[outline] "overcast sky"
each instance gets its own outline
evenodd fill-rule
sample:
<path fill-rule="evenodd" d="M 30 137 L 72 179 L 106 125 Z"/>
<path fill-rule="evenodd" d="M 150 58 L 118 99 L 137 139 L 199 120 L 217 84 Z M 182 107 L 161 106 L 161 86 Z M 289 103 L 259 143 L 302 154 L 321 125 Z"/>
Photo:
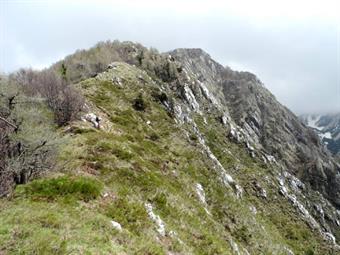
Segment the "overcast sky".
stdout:
<path fill-rule="evenodd" d="M 340 111 L 340 42 L 339 16 L 340 5 L 337 1 L 287 0 L 283 1 L 263 0 L 234 0 L 230 1 L 204 0 L 179 0 L 159 1 L 127 0 L 115 1 L 95 0 L 91 1 L 81 0 L 39 0 L 0 0 L 0 72 L 10 72 L 22 67 L 44 68 L 80 48 L 88 48 L 101 40 L 113 39 L 134 41 L 165 51 L 180 47 L 199 47 L 205 50 L 217 61 L 234 69 L 254 72 L 281 102 L 297 113 Z"/>

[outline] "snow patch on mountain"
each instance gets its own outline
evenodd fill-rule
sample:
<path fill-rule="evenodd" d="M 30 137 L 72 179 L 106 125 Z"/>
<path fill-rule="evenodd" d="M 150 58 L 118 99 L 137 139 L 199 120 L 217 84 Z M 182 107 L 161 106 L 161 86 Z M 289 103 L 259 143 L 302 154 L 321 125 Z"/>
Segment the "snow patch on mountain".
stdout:
<path fill-rule="evenodd" d="M 307 114 L 300 116 L 300 118 L 304 124 L 312 128 L 316 133 L 320 139 L 330 152 L 331 151 L 334 155 L 340 154 L 340 113 L 336 114 L 327 114 L 323 115 L 311 114 Z"/>
<path fill-rule="evenodd" d="M 327 133 L 320 133 L 319 136 L 321 139 L 327 138 L 328 139 L 332 139 L 332 136 L 330 132 L 325 132 Z"/>
<path fill-rule="evenodd" d="M 318 124 L 317 124 L 320 119 L 321 116 L 319 115 L 308 115 L 306 121 L 306 125 L 312 128 L 316 129 L 320 131 L 322 130 L 322 127 L 318 126 Z"/>

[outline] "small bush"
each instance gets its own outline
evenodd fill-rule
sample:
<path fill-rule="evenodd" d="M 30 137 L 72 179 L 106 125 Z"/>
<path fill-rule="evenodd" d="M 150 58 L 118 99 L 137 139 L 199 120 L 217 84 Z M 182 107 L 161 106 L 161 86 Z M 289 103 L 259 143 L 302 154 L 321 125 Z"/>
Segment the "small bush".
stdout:
<path fill-rule="evenodd" d="M 151 95 L 155 101 L 158 101 L 162 103 L 165 102 L 169 101 L 167 94 L 163 92 L 154 90 L 154 91 L 151 92 Z"/>
<path fill-rule="evenodd" d="M 190 134 L 189 139 L 192 141 L 198 141 L 198 137 L 194 134 Z"/>
<path fill-rule="evenodd" d="M 160 139 L 159 135 L 156 133 L 152 133 L 149 137 L 150 140 L 152 141 L 156 141 Z"/>
<path fill-rule="evenodd" d="M 247 227 L 246 226 L 242 226 L 242 227 L 236 229 L 234 233 L 233 233 L 239 241 L 240 241 L 244 242 L 248 244 L 250 241 L 252 236 Z"/>
<path fill-rule="evenodd" d="M 67 86 L 60 91 L 59 94 L 58 100 L 55 100 L 55 106 L 51 109 L 54 111 L 55 117 L 55 122 L 60 126 L 62 126 L 68 124 L 69 122 L 78 118 L 84 104 L 84 99 L 81 95 L 79 91 L 77 91 L 73 88 L 71 86 Z"/>
<path fill-rule="evenodd" d="M 27 185 L 24 189 L 25 193 L 33 197 L 38 198 L 45 198 L 51 200 L 55 199 L 59 197 L 70 196 L 70 195 L 78 199 L 86 201 L 97 198 L 100 194 L 103 187 L 101 183 L 91 178 L 85 177 L 76 177 L 65 176 L 56 178 L 49 179 L 37 180 Z"/>
<path fill-rule="evenodd" d="M 146 107 L 146 104 L 143 98 L 142 94 L 138 94 L 140 95 L 134 100 L 133 105 L 134 109 L 138 111 L 145 111 Z"/>

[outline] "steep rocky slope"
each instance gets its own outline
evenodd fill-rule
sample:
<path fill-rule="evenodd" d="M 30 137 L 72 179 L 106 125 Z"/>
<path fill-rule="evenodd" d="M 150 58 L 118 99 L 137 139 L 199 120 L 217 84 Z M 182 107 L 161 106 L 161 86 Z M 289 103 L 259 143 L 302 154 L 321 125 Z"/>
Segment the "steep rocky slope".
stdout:
<path fill-rule="evenodd" d="M 265 158 L 269 155 L 272 160 L 279 160 L 282 169 L 295 175 L 310 184 L 314 189 L 319 191 L 337 206 L 339 205 L 338 194 L 340 185 L 337 182 L 337 174 L 339 170 L 339 166 L 333 161 L 312 130 L 304 126 L 293 113 L 276 101 L 275 97 L 265 88 L 255 75 L 247 72 L 234 72 L 227 68 L 225 69 L 220 65 L 211 59 L 210 56 L 200 50 L 177 50 L 173 52 L 189 71 L 197 80 L 193 81 L 199 84 L 192 87 L 201 88 L 209 88 L 212 94 L 222 106 L 229 110 L 230 117 L 237 124 L 237 128 L 230 124 L 230 129 L 234 129 L 244 136 L 244 139 L 240 139 L 251 147 L 254 147 L 260 157 L 264 156 Z"/>
<path fill-rule="evenodd" d="M 340 114 L 328 114 L 324 115 L 310 114 L 301 115 L 300 118 L 304 124 L 310 127 L 318 134 L 320 138 L 330 152 L 331 151 L 335 155 L 339 157 L 340 155 Z"/>
<path fill-rule="evenodd" d="M 57 172 L 26 185 L 20 185 L 9 199 L 2 199 L 0 207 L 0 251 L 4 253 L 67 254 L 320 254 L 336 254 L 340 252 L 336 239 L 340 238 L 340 216 L 335 207 L 339 205 L 337 175 L 338 167 L 323 148 L 314 132 L 305 126 L 287 109 L 278 103 L 270 93 L 253 74 L 233 71 L 218 64 L 200 49 L 179 49 L 162 55 L 131 43 L 122 43 L 119 57 L 106 60 L 117 60 L 96 75 L 91 72 L 85 77 L 74 75 L 75 85 L 81 90 L 87 101 L 82 120 L 76 121 L 60 131 L 65 141 L 60 149 Z M 70 55 L 65 62 L 72 71 L 74 61 Z"/>

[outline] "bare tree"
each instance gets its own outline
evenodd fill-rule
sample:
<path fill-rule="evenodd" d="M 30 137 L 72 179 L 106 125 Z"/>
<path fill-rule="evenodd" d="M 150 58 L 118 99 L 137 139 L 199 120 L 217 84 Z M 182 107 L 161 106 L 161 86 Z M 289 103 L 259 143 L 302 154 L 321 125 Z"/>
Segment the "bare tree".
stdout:
<path fill-rule="evenodd" d="M 8 193 L 12 185 L 12 182 L 11 175 L 8 170 L 7 166 L 7 162 L 8 154 L 10 147 L 10 139 L 9 141 L 10 128 L 5 122 L 1 121 L 0 122 L 0 197 L 3 195 Z"/>
<path fill-rule="evenodd" d="M 56 123 L 60 126 L 62 126 L 73 120 L 77 119 L 79 114 L 82 110 L 84 104 L 84 100 L 80 93 L 74 89 L 70 86 L 66 86 L 60 91 L 58 96 L 58 100 L 54 103 L 56 108 L 52 109 L 55 113 L 55 117 Z"/>
<path fill-rule="evenodd" d="M 25 183 L 31 179 L 40 175 L 51 168 L 53 164 L 56 147 L 56 133 L 54 129 L 53 121 L 48 113 L 46 103 L 33 97 L 28 97 L 19 92 L 15 89 L 13 84 L 1 81 L 0 86 L 0 197 L 9 193 L 15 185 Z"/>
<path fill-rule="evenodd" d="M 13 78 L 14 82 L 20 85 L 28 95 L 38 95 L 45 99 L 47 104 L 53 112 L 55 116 L 55 122 L 60 126 L 62 126 L 77 118 L 82 109 L 84 102 L 82 95 L 71 85 L 67 84 L 66 77 L 66 66 L 63 64 L 63 72 L 59 75 L 53 70 L 48 69 L 40 72 L 35 72 L 29 69 L 27 70 L 21 69 Z"/>

